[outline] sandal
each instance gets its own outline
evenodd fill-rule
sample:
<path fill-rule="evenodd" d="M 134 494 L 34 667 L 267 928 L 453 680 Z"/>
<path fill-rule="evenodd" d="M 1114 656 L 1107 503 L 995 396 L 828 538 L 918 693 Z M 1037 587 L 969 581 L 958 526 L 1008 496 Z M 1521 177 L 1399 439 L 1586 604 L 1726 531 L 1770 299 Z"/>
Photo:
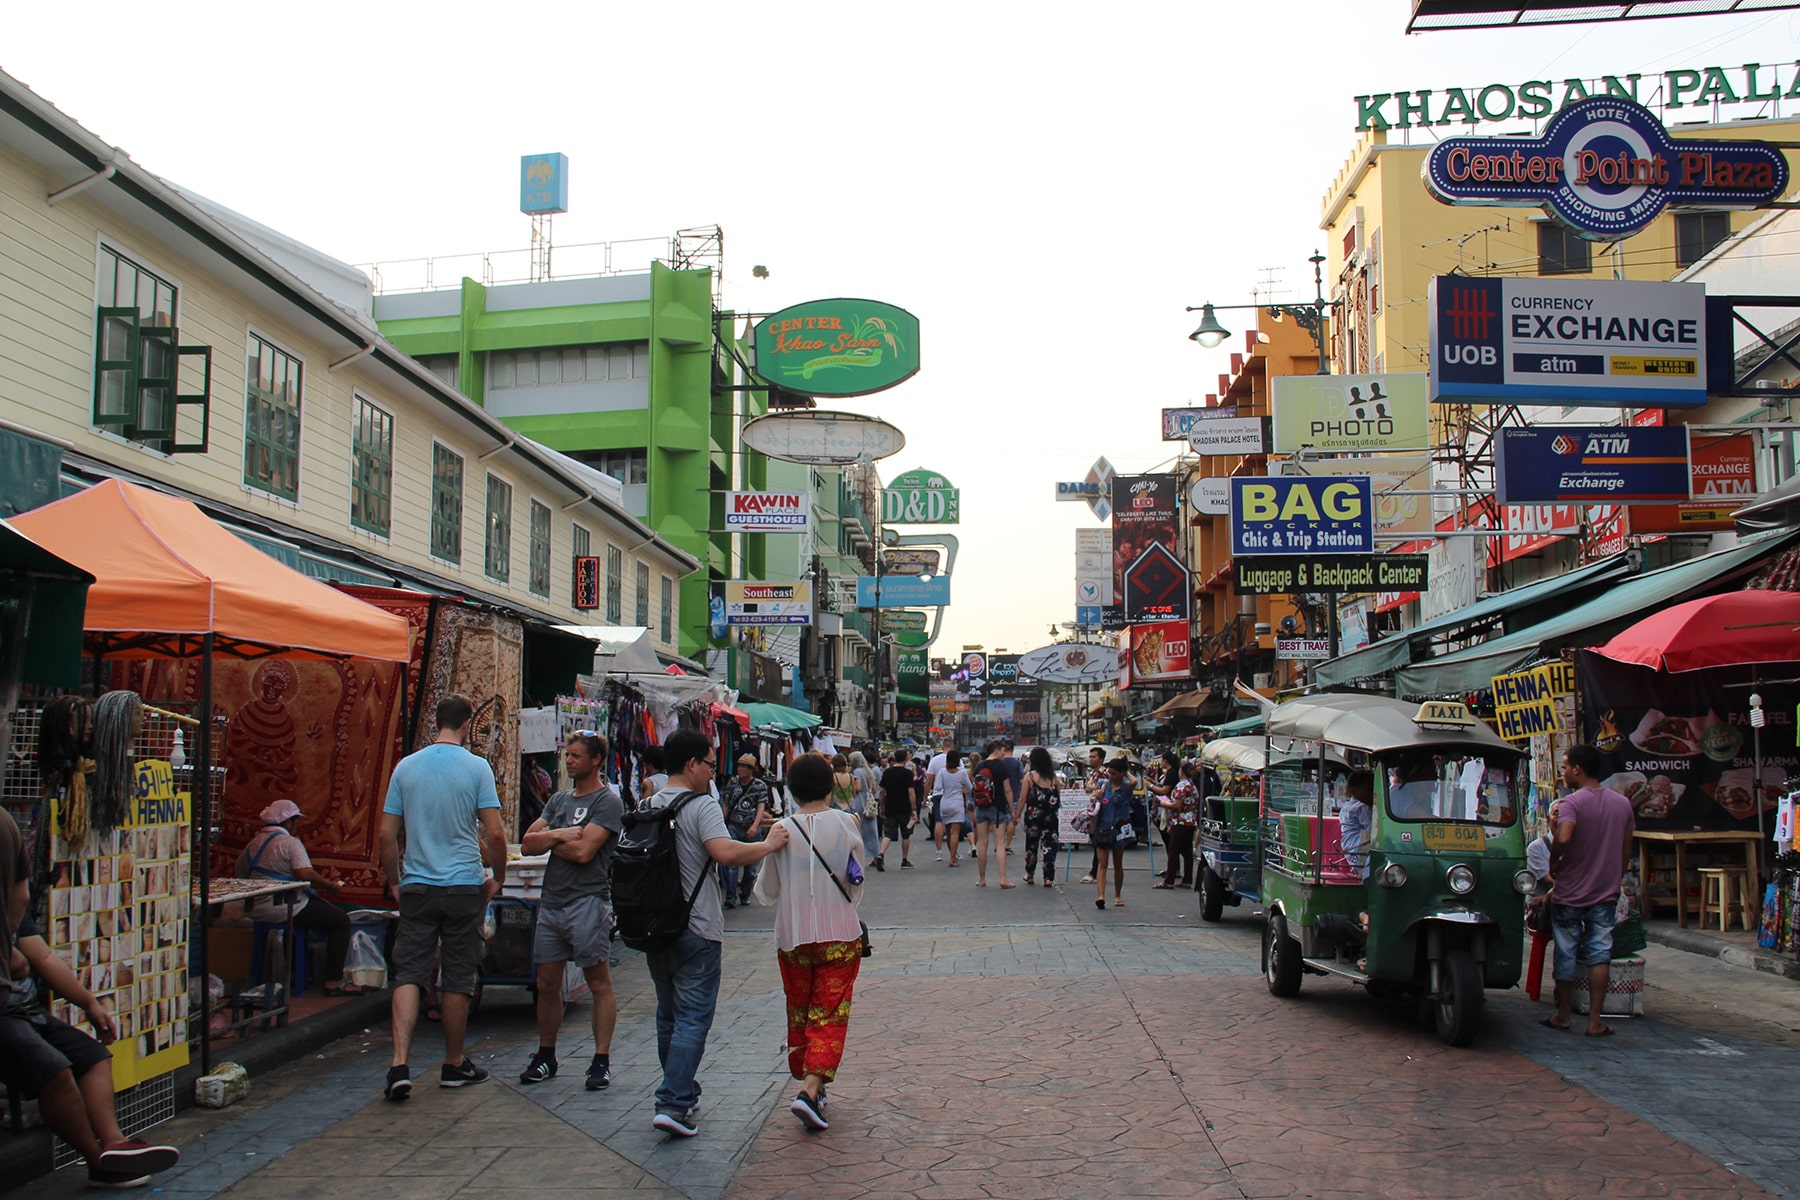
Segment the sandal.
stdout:
<path fill-rule="evenodd" d="M 424 1011 L 425 1019 L 430 1022 L 442 1022 L 442 1016 L 441 1011 L 438 1005 L 433 1004 L 426 1007 Z"/>
<path fill-rule="evenodd" d="M 1174 885 L 1167 882 L 1160 882 L 1151 886 L 1153 890 L 1173 890 Z"/>
<path fill-rule="evenodd" d="M 323 989 L 323 995 L 329 998 L 345 998 L 361 996 L 365 994 L 365 989 L 358 985 L 350 984 L 341 984 L 336 986 L 326 985 Z"/>

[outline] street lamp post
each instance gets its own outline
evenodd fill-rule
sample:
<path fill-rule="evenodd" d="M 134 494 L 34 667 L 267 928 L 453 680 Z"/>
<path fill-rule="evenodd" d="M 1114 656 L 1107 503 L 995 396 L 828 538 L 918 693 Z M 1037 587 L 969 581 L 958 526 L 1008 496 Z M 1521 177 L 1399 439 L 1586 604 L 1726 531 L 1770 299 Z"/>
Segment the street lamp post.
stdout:
<path fill-rule="evenodd" d="M 1276 319 L 1292 316 L 1299 325 L 1310 333 L 1317 347 L 1318 375 L 1331 374 L 1325 346 L 1327 316 L 1342 304 L 1342 300 L 1325 300 L 1322 289 L 1322 264 L 1327 260 L 1317 250 L 1308 260 L 1315 268 L 1315 297 L 1314 301 L 1279 304 L 1220 305 L 1206 303 L 1201 306 L 1187 306 L 1186 311 L 1202 311 L 1201 324 L 1188 337 L 1208 349 L 1219 345 L 1231 334 L 1215 316 L 1217 311 L 1253 309 L 1266 311 Z"/>

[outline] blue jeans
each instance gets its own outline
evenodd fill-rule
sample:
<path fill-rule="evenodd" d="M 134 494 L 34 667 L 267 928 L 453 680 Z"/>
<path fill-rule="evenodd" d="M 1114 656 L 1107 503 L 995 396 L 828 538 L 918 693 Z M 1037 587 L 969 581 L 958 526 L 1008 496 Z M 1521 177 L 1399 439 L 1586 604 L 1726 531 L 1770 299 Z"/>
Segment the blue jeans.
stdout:
<path fill-rule="evenodd" d="M 1552 900 L 1550 910 L 1554 946 L 1553 977 L 1556 981 L 1574 981 L 1577 976 L 1577 967 L 1591 967 L 1606 964 L 1610 960 L 1616 917 L 1616 900 L 1583 907 L 1573 907 L 1557 904 Z"/>
<path fill-rule="evenodd" d="M 663 1080 L 655 1094 L 655 1110 L 682 1117 L 700 1100 L 696 1076 L 714 1016 L 721 978 L 722 944 L 699 937 L 691 929 L 684 932 L 672 947 L 645 955 L 657 998 L 656 1020 L 658 1057 L 663 1070 Z"/>
<path fill-rule="evenodd" d="M 718 868 L 720 884 L 724 900 L 748 903 L 755 882 L 757 871 L 754 864 L 738 867 L 719 864 Z M 727 826 L 734 840 L 741 842 L 756 840 L 749 837 L 747 830 L 741 830 Z"/>

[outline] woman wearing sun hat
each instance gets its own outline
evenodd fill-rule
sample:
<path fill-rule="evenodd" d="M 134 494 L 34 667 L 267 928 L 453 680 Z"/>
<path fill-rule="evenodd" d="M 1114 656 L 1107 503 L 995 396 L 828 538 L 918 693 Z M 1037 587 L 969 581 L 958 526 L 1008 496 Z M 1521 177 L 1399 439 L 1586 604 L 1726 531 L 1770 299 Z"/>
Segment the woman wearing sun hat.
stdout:
<path fill-rule="evenodd" d="M 293 830 L 303 813 L 293 801 L 280 798 L 261 811 L 262 830 L 253 837 L 237 861 L 235 873 L 238 878 L 264 878 L 285 881 L 303 880 L 333 895 L 342 891 L 342 885 L 315 870 L 305 847 Z M 259 897 L 249 902 L 249 915 L 257 922 L 280 923 L 287 921 L 288 905 L 292 903 L 295 928 L 316 930 L 326 938 L 325 995 L 334 997 L 360 995 L 363 989 L 343 982 L 344 967 L 351 931 L 349 916 L 342 910 L 321 900 L 313 903 L 308 892 Z"/>

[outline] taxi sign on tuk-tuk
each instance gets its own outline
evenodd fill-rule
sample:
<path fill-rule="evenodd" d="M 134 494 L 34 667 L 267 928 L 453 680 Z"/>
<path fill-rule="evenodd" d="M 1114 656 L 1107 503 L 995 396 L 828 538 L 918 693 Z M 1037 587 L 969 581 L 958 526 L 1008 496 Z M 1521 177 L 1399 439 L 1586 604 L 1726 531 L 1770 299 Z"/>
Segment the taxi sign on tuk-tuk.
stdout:
<path fill-rule="evenodd" d="M 1422 704 L 1413 718 L 1413 722 L 1423 728 L 1455 731 L 1476 726 L 1478 722 L 1463 703 L 1447 701 L 1427 701 Z"/>

